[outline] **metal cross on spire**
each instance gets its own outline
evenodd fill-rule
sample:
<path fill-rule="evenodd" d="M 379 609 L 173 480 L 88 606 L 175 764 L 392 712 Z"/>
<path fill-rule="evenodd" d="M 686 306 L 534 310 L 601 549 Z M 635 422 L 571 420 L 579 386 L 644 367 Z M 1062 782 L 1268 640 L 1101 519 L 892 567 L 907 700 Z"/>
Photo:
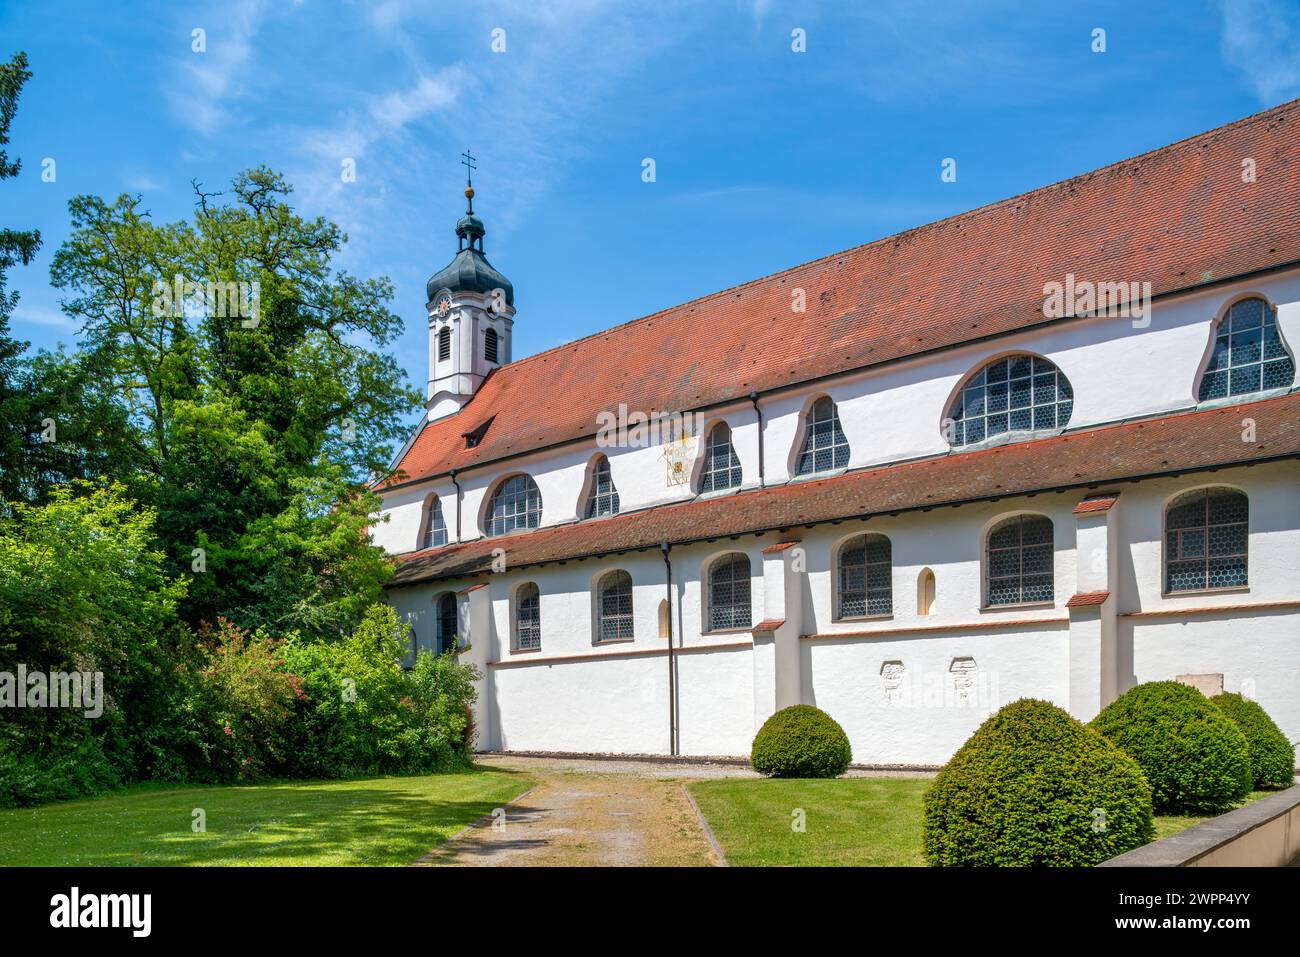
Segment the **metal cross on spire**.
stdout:
<path fill-rule="evenodd" d="M 461 163 L 467 167 L 467 186 L 465 192 L 468 202 L 468 211 L 472 214 L 472 201 L 474 194 L 472 183 L 472 172 L 477 168 L 474 164 L 475 159 L 468 149 L 460 155 L 462 155 Z"/>

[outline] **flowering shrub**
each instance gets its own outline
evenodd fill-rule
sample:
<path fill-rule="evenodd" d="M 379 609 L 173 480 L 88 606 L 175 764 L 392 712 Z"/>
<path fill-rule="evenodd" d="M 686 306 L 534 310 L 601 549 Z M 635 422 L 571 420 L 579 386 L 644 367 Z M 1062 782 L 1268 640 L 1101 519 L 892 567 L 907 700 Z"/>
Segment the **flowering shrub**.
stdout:
<path fill-rule="evenodd" d="M 296 704 L 307 701 L 303 680 L 288 669 L 284 655 L 285 642 L 269 637 L 262 629 L 249 633 L 222 618 L 215 628 L 203 632 L 199 649 L 201 662 L 184 705 L 201 762 L 196 777 L 223 780 L 256 778 L 280 770 L 288 756 L 288 725 L 294 716 Z"/>
<path fill-rule="evenodd" d="M 311 777 L 423 772 L 442 770 L 468 762 L 471 747 L 466 735 L 468 707 L 475 699 L 476 668 L 459 664 L 452 658 L 422 653 L 409 673 L 399 663 L 407 643 L 407 629 L 390 606 L 372 605 L 352 634 L 339 642 L 290 641 L 285 651 L 292 671 L 302 676 L 307 696 L 296 707 L 292 754 L 287 771 L 293 775 Z"/>

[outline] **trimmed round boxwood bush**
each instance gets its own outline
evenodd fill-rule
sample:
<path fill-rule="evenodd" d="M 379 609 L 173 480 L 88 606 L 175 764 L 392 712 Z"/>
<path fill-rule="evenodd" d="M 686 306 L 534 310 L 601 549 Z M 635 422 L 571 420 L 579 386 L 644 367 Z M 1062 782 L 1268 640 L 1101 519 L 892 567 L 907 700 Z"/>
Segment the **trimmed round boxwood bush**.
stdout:
<path fill-rule="evenodd" d="M 1226 809 L 1250 792 L 1252 777 L 1247 738 L 1228 717 L 1198 690 L 1172 680 L 1138 684 L 1100 712 L 1090 725 L 1138 762 L 1151 786 L 1156 813 L 1216 813 Z"/>
<path fill-rule="evenodd" d="M 923 841 L 925 857 L 932 866 L 1091 866 L 1149 842 L 1154 835 L 1150 788 L 1137 764 L 1107 740 L 1049 702 L 1025 698 L 1007 705 L 987 719 L 940 771 L 923 800 Z"/>
<path fill-rule="evenodd" d="M 852 756 L 849 740 L 840 725 L 824 712 L 809 705 L 794 705 L 776 712 L 762 726 L 755 737 L 751 751 L 751 765 L 757 772 L 773 777 L 812 778 L 833 778 L 843 773 L 851 762 Z"/>
<path fill-rule="evenodd" d="M 1286 787 L 1292 785 L 1295 772 L 1295 749 L 1278 726 L 1258 703 L 1237 693 L 1223 693 L 1208 699 L 1229 717 L 1245 735 L 1249 752 L 1253 783 L 1256 788 L 1281 786 Z"/>

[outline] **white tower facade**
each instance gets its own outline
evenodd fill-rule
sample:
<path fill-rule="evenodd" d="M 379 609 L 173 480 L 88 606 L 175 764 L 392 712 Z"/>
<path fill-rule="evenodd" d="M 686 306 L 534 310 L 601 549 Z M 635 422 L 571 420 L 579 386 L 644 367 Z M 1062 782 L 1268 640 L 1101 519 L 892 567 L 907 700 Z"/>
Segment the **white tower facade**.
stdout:
<path fill-rule="evenodd" d="M 428 410 L 431 421 L 459 410 L 477 390 L 492 369 L 511 361 L 514 307 L 497 295 L 444 288 L 437 291 L 428 304 L 429 350 Z"/>
<path fill-rule="evenodd" d="M 458 252 L 450 264 L 429 279 L 426 287 L 429 336 L 429 371 L 426 403 L 430 421 L 457 412 L 474 394 L 493 369 L 511 361 L 514 296 L 512 284 L 488 262 L 483 251 L 484 223 L 472 213 L 473 184 L 464 190 L 468 201 L 467 213 L 457 222 Z"/>

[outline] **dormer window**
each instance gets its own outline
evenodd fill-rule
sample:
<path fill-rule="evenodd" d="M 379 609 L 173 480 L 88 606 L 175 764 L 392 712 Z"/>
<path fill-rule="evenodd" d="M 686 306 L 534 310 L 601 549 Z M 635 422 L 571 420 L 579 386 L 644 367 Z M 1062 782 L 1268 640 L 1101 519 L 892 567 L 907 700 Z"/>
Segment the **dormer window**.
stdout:
<path fill-rule="evenodd" d="M 462 434 L 467 449 L 473 449 L 479 445 L 496 416 L 491 416 L 473 429 Z"/>

